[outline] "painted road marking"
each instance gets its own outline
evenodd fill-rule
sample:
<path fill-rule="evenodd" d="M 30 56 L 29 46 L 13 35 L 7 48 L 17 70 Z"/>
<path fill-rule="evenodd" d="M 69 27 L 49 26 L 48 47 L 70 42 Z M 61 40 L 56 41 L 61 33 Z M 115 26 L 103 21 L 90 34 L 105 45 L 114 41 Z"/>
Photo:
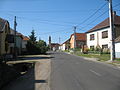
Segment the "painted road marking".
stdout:
<path fill-rule="evenodd" d="M 101 76 L 101 74 L 100 74 L 95 71 L 91 69 L 89 71 L 93 73 L 98 76 Z"/>

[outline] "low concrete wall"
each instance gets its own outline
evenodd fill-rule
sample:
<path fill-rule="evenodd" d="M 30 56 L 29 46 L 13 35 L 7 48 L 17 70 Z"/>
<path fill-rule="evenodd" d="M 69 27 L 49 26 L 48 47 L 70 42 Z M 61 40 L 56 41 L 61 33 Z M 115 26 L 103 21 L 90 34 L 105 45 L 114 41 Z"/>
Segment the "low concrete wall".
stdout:
<path fill-rule="evenodd" d="M 114 53 L 116 54 L 116 58 L 120 58 L 120 52 L 119 52 Z"/>

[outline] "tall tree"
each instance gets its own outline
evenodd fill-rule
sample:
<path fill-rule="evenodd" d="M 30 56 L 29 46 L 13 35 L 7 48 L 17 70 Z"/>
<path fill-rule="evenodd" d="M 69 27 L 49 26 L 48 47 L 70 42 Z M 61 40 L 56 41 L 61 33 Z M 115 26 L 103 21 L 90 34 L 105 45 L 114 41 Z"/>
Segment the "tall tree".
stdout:
<path fill-rule="evenodd" d="M 30 36 L 29 35 L 30 41 L 32 41 L 34 44 L 36 42 L 35 31 L 33 29 Z"/>

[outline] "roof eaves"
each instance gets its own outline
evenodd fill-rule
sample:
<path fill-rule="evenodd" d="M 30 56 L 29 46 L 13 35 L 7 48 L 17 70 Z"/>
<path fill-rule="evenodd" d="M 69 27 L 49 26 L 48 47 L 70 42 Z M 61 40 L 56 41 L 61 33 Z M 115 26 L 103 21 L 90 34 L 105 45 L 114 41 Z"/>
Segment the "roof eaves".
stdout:
<path fill-rule="evenodd" d="M 107 27 L 103 27 L 98 29 L 92 30 L 90 32 L 90 30 L 84 33 L 89 33 L 101 30 L 102 29 L 108 28 L 110 26 L 105 26 Z"/>

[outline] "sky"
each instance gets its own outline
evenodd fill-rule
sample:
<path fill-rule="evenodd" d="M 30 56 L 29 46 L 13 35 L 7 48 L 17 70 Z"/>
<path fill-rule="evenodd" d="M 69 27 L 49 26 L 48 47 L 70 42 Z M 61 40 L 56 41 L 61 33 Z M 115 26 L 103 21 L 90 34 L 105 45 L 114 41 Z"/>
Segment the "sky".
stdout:
<path fill-rule="evenodd" d="M 108 4 L 107 0 L 0 0 L 0 17 L 9 21 L 11 29 L 12 28 L 14 27 L 14 16 L 18 17 L 17 18 L 17 31 L 21 33 L 26 36 L 28 36 L 30 35 L 32 30 L 35 30 L 35 34 L 37 37 L 37 41 L 40 37 L 40 39 L 45 40 L 48 44 L 48 38 L 50 35 L 52 39 L 52 43 L 62 43 L 68 39 L 70 38 L 70 36 L 73 32 L 74 26 L 77 26 L 76 32 L 79 33 L 83 33 L 89 30 L 102 21 L 108 17 L 109 17 L 109 12 L 108 14 L 109 9 L 108 8 Z M 120 17 L 120 0 L 113 0 L 112 5 L 113 3 L 113 10 L 115 10 Z"/>

